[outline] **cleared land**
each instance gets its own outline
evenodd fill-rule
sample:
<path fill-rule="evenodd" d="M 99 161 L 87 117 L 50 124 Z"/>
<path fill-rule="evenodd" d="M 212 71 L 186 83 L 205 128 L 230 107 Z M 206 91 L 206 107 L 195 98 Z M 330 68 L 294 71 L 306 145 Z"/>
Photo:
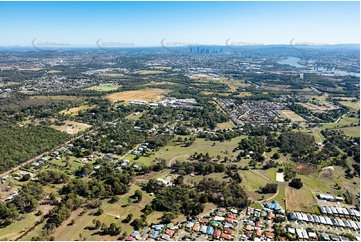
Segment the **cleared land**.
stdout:
<path fill-rule="evenodd" d="M 242 182 L 241 184 L 244 188 L 251 200 L 256 201 L 262 200 L 263 199 L 267 199 L 273 196 L 275 194 L 261 194 L 257 192 L 259 188 L 265 186 L 266 184 L 272 182 L 269 180 L 265 178 L 267 177 L 262 176 L 258 173 L 250 170 L 243 170 L 239 171 L 239 173 L 242 178 Z"/>
<path fill-rule="evenodd" d="M 86 88 L 86 90 L 93 90 L 103 92 L 111 91 L 116 90 L 119 88 L 119 85 L 111 84 L 99 84 L 99 85 Z"/>
<path fill-rule="evenodd" d="M 158 89 L 144 89 L 142 90 L 136 90 L 132 91 L 118 92 L 110 94 L 106 96 L 107 99 L 114 102 L 117 101 L 123 101 L 127 102 L 137 100 L 149 102 L 153 102 L 162 100 L 164 98 L 164 94 L 168 93 L 169 91 L 170 90 Z"/>
<path fill-rule="evenodd" d="M 294 211 L 314 212 L 313 211 L 312 204 L 315 203 L 314 197 L 310 190 L 305 187 L 303 187 L 300 189 L 295 189 L 288 186 L 286 186 L 286 198 L 287 210 Z"/>
<path fill-rule="evenodd" d="M 148 157 L 141 156 L 138 160 L 134 160 L 135 155 L 130 154 L 125 158 L 132 161 L 137 164 L 144 164 L 149 165 L 156 158 L 162 158 L 170 162 L 175 162 L 175 160 L 184 161 L 188 159 L 190 155 L 194 154 L 195 152 L 200 153 L 206 154 L 208 152 L 210 156 L 215 156 L 220 155 L 222 160 L 227 155 L 230 159 L 234 159 L 238 154 L 232 152 L 234 148 L 238 146 L 238 144 L 242 138 L 245 138 L 245 136 L 241 136 L 235 138 L 230 141 L 221 142 L 215 141 L 207 141 L 203 139 L 196 139 L 193 144 L 188 147 L 184 147 L 176 142 L 171 142 L 167 145 L 161 148 L 154 154 Z M 187 136 L 181 136 L 183 139 Z M 178 138 L 176 136 L 175 140 Z"/>
<path fill-rule="evenodd" d="M 340 102 L 343 106 L 344 105 L 348 107 L 353 111 L 356 111 L 360 109 L 360 104 L 357 100 L 357 102 L 347 101 L 342 101 Z"/>
<path fill-rule="evenodd" d="M 56 96 L 31 96 L 30 99 L 45 100 L 70 100 L 72 101 L 81 100 L 84 98 L 80 98 L 75 96 L 64 96 L 58 95 Z"/>
<path fill-rule="evenodd" d="M 140 73 L 139 74 L 143 75 L 147 75 L 162 74 L 167 72 L 160 70 L 142 70 L 138 72 Z"/>
<path fill-rule="evenodd" d="M 145 112 L 136 112 L 132 113 L 127 116 L 126 115 L 126 119 L 134 121 L 139 120 L 139 119 L 143 114 Z"/>
<path fill-rule="evenodd" d="M 70 134 L 75 134 L 79 132 L 83 131 L 92 126 L 90 126 L 90 125 L 73 121 L 67 120 L 65 120 L 63 125 L 59 126 L 55 125 L 49 126 L 57 130 L 69 133 Z"/>
<path fill-rule="evenodd" d="M 227 121 L 229 122 L 219 123 L 217 124 L 217 128 L 220 129 L 225 129 L 234 128 L 235 126 L 233 122 L 231 121 Z"/>
<path fill-rule="evenodd" d="M 130 197 L 134 194 L 135 190 L 139 190 L 141 188 L 136 185 L 131 185 L 129 192 L 121 196 L 119 201 L 115 203 L 109 203 L 104 200 L 101 208 L 105 211 L 101 216 L 96 216 L 90 214 L 96 210 L 90 210 L 83 215 L 79 215 L 82 209 L 75 211 L 68 220 L 64 221 L 62 225 L 56 229 L 54 235 L 56 240 L 68 241 L 71 240 L 79 240 L 79 234 L 82 234 L 82 237 L 92 241 L 101 240 L 115 240 L 119 237 L 105 236 L 100 234 L 95 230 L 88 229 L 87 227 L 93 227 L 92 219 L 97 219 L 109 226 L 110 223 L 114 223 L 122 227 L 122 232 L 129 234 L 133 231 L 133 227 L 128 223 L 122 223 L 122 220 L 126 218 L 128 214 L 132 213 L 134 218 L 139 218 L 141 214 L 141 210 L 149 203 L 152 201 L 153 197 L 143 191 L 143 200 L 135 204 Z M 72 225 L 68 225 L 73 218 L 77 222 Z M 119 219 L 114 218 L 119 215 Z"/>
<path fill-rule="evenodd" d="M 77 116 L 79 112 L 80 111 L 85 110 L 90 108 L 92 107 L 88 105 L 84 105 L 82 106 L 76 107 L 61 111 L 59 113 L 64 115 Z"/>
<path fill-rule="evenodd" d="M 303 118 L 294 112 L 290 110 L 278 110 L 276 111 L 284 117 L 289 119 L 294 122 L 301 122 L 306 121 Z"/>
<path fill-rule="evenodd" d="M 360 137 L 360 126 L 355 126 L 351 127 L 346 127 L 338 129 L 341 130 L 346 134 L 344 135 L 355 137 Z"/>
<path fill-rule="evenodd" d="M 106 73 L 104 74 L 100 74 L 97 76 L 112 77 L 122 77 L 125 75 L 121 73 Z"/>
<path fill-rule="evenodd" d="M 359 125 L 360 121 L 358 118 L 348 117 L 343 117 L 338 121 L 340 122 L 334 123 L 323 123 L 322 125 L 322 129 L 326 129 L 327 128 L 331 129 L 335 128 L 339 128 L 343 126 L 348 126 L 354 124 L 355 124 Z"/>

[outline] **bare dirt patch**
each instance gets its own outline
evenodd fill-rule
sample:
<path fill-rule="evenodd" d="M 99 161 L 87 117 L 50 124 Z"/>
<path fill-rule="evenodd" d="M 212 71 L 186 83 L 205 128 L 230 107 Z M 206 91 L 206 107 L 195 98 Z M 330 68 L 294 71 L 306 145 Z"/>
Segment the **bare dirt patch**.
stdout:
<path fill-rule="evenodd" d="M 315 169 L 312 165 L 304 163 L 299 163 L 295 164 L 295 171 L 299 174 L 305 175 L 313 173 L 315 170 Z"/>

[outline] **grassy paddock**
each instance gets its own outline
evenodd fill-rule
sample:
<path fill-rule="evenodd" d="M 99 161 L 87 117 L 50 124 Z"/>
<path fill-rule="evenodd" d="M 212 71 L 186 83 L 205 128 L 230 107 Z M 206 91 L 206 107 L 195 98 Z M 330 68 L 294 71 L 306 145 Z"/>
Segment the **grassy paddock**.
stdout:
<path fill-rule="evenodd" d="M 153 102 L 162 100 L 163 99 L 165 94 L 169 92 L 169 90 L 159 89 L 143 89 L 141 90 L 128 91 L 122 92 L 118 92 L 107 95 L 106 98 L 111 101 L 123 101 L 127 102 L 131 101 L 138 100 L 149 102 Z"/>
<path fill-rule="evenodd" d="M 66 123 L 60 126 L 54 125 L 49 126 L 55 129 L 63 132 L 67 132 L 69 134 L 76 134 L 82 131 L 86 130 L 86 129 L 91 127 L 90 125 L 73 121 L 67 120 L 63 122 Z"/>

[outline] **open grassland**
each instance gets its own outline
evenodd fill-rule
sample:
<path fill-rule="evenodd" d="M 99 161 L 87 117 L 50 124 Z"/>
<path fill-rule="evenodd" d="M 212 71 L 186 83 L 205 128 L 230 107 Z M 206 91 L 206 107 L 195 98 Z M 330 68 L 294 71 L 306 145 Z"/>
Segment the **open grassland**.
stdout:
<path fill-rule="evenodd" d="M 308 96 L 309 100 L 310 101 L 315 100 L 319 102 L 321 104 L 323 104 L 327 102 L 326 99 L 327 99 L 329 95 L 326 93 L 321 94 L 323 95 L 310 95 Z"/>
<path fill-rule="evenodd" d="M 152 69 L 163 70 L 168 70 L 172 69 L 172 67 L 166 66 L 153 66 Z"/>
<path fill-rule="evenodd" d="M 304 129 L 298 130 L 298 131 L 309 134 L 313 136 L 314 136 L 316 143 L 324 142 L 322 141 L 326 139 L 324 137 L 321 133 L 320 130 L 315 128 L 315 129 L 310 130 L 308 129 Z"/>
<path fill-rule="evenodd" d="M 193 186 L 197 184 L 204 179 L 208 179 L 209 178 L 219 181 L 228 181 L 229 179 L 229 178 L 225 173 L 221 172 L 222 173 L 213 173 L 206 175 L 186 175 L 184 180 L 185 184 L 187 184 L 191 186 Z"/>
<path fill-rule="evenodd" d="M 58 113 L 65 115 L 69 115 L 73 117 L 78 115 L 79 111 L 81 111 L 91 108 L 91 106 L 87 105 L 81 105 L 83 106 L 76 107 L 61 111 Z"/>
<path fill-rule="evenodd" d="M 310 189 L 314 194 L 321 193 L 325 193 L 329 192 L 335 196 L 342 196 L 346 189 L 355 196 L 359 189 L 360 183 L 360 179 L 356 177 L 347 180 L 344 176 L 344 168 L 333 166 L 334 170 L 330 169 L 325 169 L 320 172 L 316 172 L 306 175 L 302 175 L 298 174 L 297 176 L 300 177 L 305 187 Z M 340 190 L 336 190 L 331 187 L 336 183 L 342 188 Z"/>
<path fill-rule="evenodd" d="M 138 160 L 134 160 L 135 156 L 133 155 L 129 155 L 125 158 L 133 161 L 137 164 L 150 164 L 154 159 L 158 158 L 162 158 L 168 162 L 175 162 L 175 160 L 182 161 L 188 160 L 189 156 L 196 152 L 205 154 L 208 152 L 210 156 L 215 156 L 220 155 L 222 160 L 227 155 L 230 159 L 234 159 L 237 155 L 236 153 L 233 153 L 233 149 L 238 146 L 238 144 L 242 138 L 245 138 L 245 136 L 241 136 L 235 138 L 230 141 L 218 142 L 220 141 L 207 141 L 204 139 L 196 139 L 193 144 L 188 147 L 184 147 L 176 142 L 171 142 L 167 145 L 161 148 L 152 155 L 148 157 L 141 156 Z"/>
<path fill-rule="evenodd" d="M 8 82 L 4 83 L 0 82 L 0 87 L 4 87 L 12 85 L 22 84 L 19 82 Z"/>
<path fill-rule="evenodd" d="M 276 111 L 280 114 L 285 118 L 286 118 L 290 119 L 293 122 L 301 122 L 306 121 L 303 118 L 294 112 L 290 110 L 278 110 Z"/>
<path fill-rule="evenodd" d="M 275 194 L 261 194 L 257 192 L 259 188 L 264 186 L 271 181 L 267 179 L 263 176 L 262 176 L 257 172 L 249 170 L 242 170 L 238 172 L 242 178 L 241 186 L 243 186 L 247 194 L 250 198 L 251 200 L 256 201 L 262 200 L 262 198 L 267 199 L 274 195 Z"/>
<path fill-rule="evenodd" d="M 206 96 L 211 95 L 215 95 L 224 96 L 228 96 L 231 94 L 227 93 L 214 92 L 208 91 L 203 91 L 202 94 L 204 95 L 208 95 Z"/>
<path fill-rule="evenodd" d="M 106 98 L 111 101 L 123 101 L 127 102 L 131 101 L 138 100 L 149 102 L 153 102 L 162 100 L 163 99 L 165 94 L 169 92 L 169 90 L 159 89 L 143 89 L 141 90 L 128 91 L 122 92 L 118 92 L 107 95 Z"/>
<path fill-rule="evenodd" d="M 230 121 L 222 123 L 218 123 L 217 126 L 218 129 L 226 129 L 233 128 L 235 127 L 234 123 L 230 120 Z"/>
<path fill-rule="evenodd" d="M 147 75 L 162 74 L 167 72 L 160 70 L 142 70 L 138 72 L 140 73 L 139 74 L 143 75 Z"/>
<path fill-rule="evenodd" d="M 91 127 L 90 125 L 73 121 L 67 120 L 65 120 L 63 125 L 60 126 L 54 125 L 49 126 L 55 129 L 63 132 L 67 132 L 69 134 L 76 134 L 79 132 L 86 130 L 86 129 Z"/>
<path fill-rule="evenodd" d="M 20 221 L 18 221 L 9 225 L 5 227 L 1 227 L 0 230 L 0 240 L 6 240 L 4 241 L 14 240 L 18 238 L 20 236 L 27 230 L 34 226 L 35 222 L 40 220 L 41 216 L 36 216 L 32 213 L 23 215 L 21 215 L 25 218 Z"/>
<path fill-rule="evenodd" d="M 284 210 L 285 206 L 285 201 L 284 203 L 286 196 L 285 188 L 286 184 L 284 183 L 278 183 L 278 188 L 279 190 L 277 195 L 273 198 L 272 199 L 272 200 L 276 200 L 281 206 Z"/>
<path fill-rule="evenodd" d="M 148 83 L 143 86 L 147 86 L 162 85 L 176 85 L 177 83 L 165 81 L 152 81 Z"/>
<path fill-rule="evenodd" d="M 57 70 L 50 70 L 46 73 L 53 74 L 60 73 L 63 71 Z"/>
<path fill-rule="evenodd" d="M 355 137 L 360 137 L 360 126 L 354 126 L 350 127 L 346 127 L 338 129 L 341 130 L 346 134 L 344 135 Z"/>
<path fill-rule="evenodd" d="M 105 73 L 103 74 L 98 74 L 98 76 L 109 77 L 122 77 L 125 75 L 121 73 Z"/>
<path fill-rule="evenodd" d="M 246 84 L 244 80 L 233 80 L 225 79 L 221 79 L 216 81 L 227 85 L 230 92 L 237 92 L 237 88 L 238 89 L 249 87 L 252 85 L 250 84 Z"/>
<path fill-rule="evenodd" d="M 347 126 L 350 125 L 355 124 L 359 125 L 360 121 L 358 118 L 348 117 L 345 116 L 340 119 L 339 122 L 335 123 L 323 123 L 322 125 L 322 129 L 323 129 L 330 128 L 328 129 L 338 128 L 343 126 Z"/>
<path fill-rule="evenodd" d="M 31 96 L 30 99 L 39 100 L 51 100 L 55 101 L 60 100 L 65 100 L 76 101 L 83 100 L 83 98 L 81 98 L 74 96 L 64 96 L 60 95 L 52 96 L 43 96 L 37 95 L 39 96 Z"/>
<path fill-rule="evenodd" d="M 134 121 L 139 120 L 139 119 L 143 114 L 145 112 L 136 112 L 132 113 L 127 116 L 126 115 L 126 119 Z"/>
<path fill-rule="evenodd" d="M 352 112 L 353 111 L 357 111 L 360 110 L 360 104 L 357 100 L 357 102 L 347 101 L 343 101 L 339 102 L 343 105 L 344 105 L 350 108 Z"/>
<path fill-rule="evenodd" d="M 98 84 L 100 85 L 92 86 L 85 89 L 88 90 L 92 90 L 101 92 L 105 92 L 117 90 L 119 87 L 119 85 L 111 84 Z"/>
<path fill-rule="evenodd" d="M 128 193 L 120 196 L 120 200 L 114 203 L 110 203 L 104 200 L 101 208 L 105 211 L 99 216 L 90 215 L 96 210 L 90 210 L 83 215 L 79 215 L 83 209 L 76 210 L 68 220 L 64 221 L 62 225 L 57 228 L 54 233 L 55 239 L 65 241 L 80 239 L 79 235 L 82 234 L 82 237 L 92 241 L 101 240 L 116 240 L 119 236 L 111 237 L 113 236 L 103 236 L 96 230 L 89 229 L 93 226 L 92 220 L 97 219 L 109 226 L 111 222 L 123 228 L 121 233 L 125 232 L 129 235 L 133 231 L 133 227 L 128 223 L 123 223 L 122 220 L 126 218 L 128 214 L 132 213 L 134 218 L 139 218 L 141 214 L 141 210 L 152 201 L 153 197 L 143 191 L 143 200 L 137 203 L 136 203 L 129 198 L 134 194 L 135 190 L 139 190 L 141 188 L 136 185 L 132 185 Z M 69 225 L 72 219 L 76 221 L 73 225 Z M 120 216 L 120 218 L 116 220 L 115 216 Z"/>
<path fill-rule="evenodd" d="M 286 198 L 287 210 L 294 211 L 314 212 L 313 211 L 312 204 L 316 202 L 313 195 L 309 189 L 305 187 L 303 187 L 300 189 L 295 189 L 288 186 L 286 186 Z"/>
<path fill-rule="evenodd" d="M 250 92 L 241 92 L 236 96 L 239 97 L 248 97 L 254 95 Z"/>

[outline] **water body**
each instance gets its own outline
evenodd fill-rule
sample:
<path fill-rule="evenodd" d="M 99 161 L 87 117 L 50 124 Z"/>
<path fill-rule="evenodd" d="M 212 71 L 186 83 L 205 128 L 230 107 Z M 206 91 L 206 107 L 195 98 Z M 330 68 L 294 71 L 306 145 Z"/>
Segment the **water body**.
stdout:
<path fill-rule="evenodd" d="M 304 68 L 307 66 L 301 65 L 297 62 L 300 61 L 300 58 L 294 57 L 289 57 L 287 58 L 277 62 L 279 64 L 284 65 L 288 65 L 293 66 L 299 68 Z"/>
<path fill-rule="evenodd" d="M 345 76 L 349 75 L 353 76 L 360 77 L 360 73 L 350 72 L 339 70 L 327 70 L 324 68 L 319 68 L 318 70 L 314 70 L 314 72 L 321 74 L 331 74 Z M 309 67 L 302 65 L 301 65 L 297 62 L 300 61 L 300 58 L 294 57 L 289 57 L 287 58 L 277 62 L 278 64 L 287 65 L 293 66 L 297 68 L 309 68 Z"/>

